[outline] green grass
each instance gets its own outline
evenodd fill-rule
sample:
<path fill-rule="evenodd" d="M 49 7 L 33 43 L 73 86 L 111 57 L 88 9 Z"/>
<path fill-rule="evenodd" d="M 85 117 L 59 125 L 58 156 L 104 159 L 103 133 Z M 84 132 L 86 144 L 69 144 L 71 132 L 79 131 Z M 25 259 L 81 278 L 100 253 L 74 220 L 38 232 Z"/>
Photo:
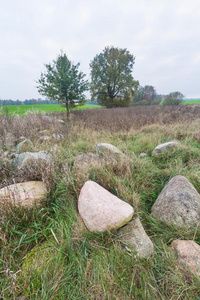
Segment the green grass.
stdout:
<path fill-rule="evenodd" d="M 183 101 L 182 103 L 183 105 L 190 104 L 200 104 L 200 100 L 189 100 L 187 101 Z"/>
<path fill-rule="evenodd" d="M 36 105 L 16 105 L 4 106 L 0 106 L 0 111 L 1 109 L 3 114 L 5 114 L 7 112 L 12 115 L 15 113 L 20 115 L 20 116 L 24 115 L 27 111 L 34 111 L 40 113 L 46 113 L 59 112 L 66 111 L 66 108 L 62 106 L 59 104 L 38 104 Z M 83 106 L 78 106 L 72 109 L 73 110 L 79 110 L 86 109 L 97 108 L 102 107 L 98 105 L 86 104 Z"/>

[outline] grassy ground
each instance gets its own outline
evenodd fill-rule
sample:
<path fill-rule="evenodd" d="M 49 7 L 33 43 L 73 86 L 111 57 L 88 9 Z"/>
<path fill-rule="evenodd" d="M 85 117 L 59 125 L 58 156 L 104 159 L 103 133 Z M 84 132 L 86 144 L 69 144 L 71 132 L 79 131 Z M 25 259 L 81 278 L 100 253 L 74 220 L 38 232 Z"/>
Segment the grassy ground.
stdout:
<path fill-rule="evenodd" d="M 48 123 L 42 119 L 40 115 L 34 114 L 25 116 L 21 119 L 0 115 L 0 135 L 3 142 L 8 131 L 13 133 L 17 140 L 22 135 L 30 138 L 37 150 L 46 150 L 54 156 L 53 163 L 50 168 L 35 170 L 15 171 L 9 162 L 0 160 L 0 183 L 1 187 L 11 183 L 32 180 L 43 180 L 47 185 L 49 194 L 43 207 L 30 210 L 12 207 L 1 208 L 0 221 L 0 241 L 1 245 L 0 268 L 0 299 L 31 299 L 110 300 L 145 299 L 196 300 L 200 299 L 200 280 L 187 269 L 183 270 L 176 263 L 176 259 L 169 247 L 173 239 L 193 239 L 200 245 L 200 228 L 180 229 L 174 226 L 167 226 L 153 219 L 150 214 L 152 205 L 169 179 L 178 174 L 186 176 L 200 193 L 200 150 L 200 110 L 190 107 L 173 108 L 159 106 L 154 107 L 84 111 L 77 111 L 72 113 L 70 122 L 64 124 Z M 145 229 L 155 246 L 155 251 L 151 259 L 139 259 L 125 250 L 117 238 L 118 230 L 101 234 L 89 233 L 84 227 L 78 215 L 77 202 L 81 187 L 87 178 L 95 181 L 123 200 L 133 205 Z M 88 176 L 78 178 L 74 172 L 73 165 L 74 159 L 77 155 L 90 152 L 96 153 L 97 143 L 106 142 L 115 145 L 131 159 L 118 165 L 108 165 L 103 168 L 91 168 Z M 162 156 L 152 158 L 151 153 L 157 144 L 178 139 L 182 146 Z M 64 135 L 63 141 L 58 142 L 56 151 L 53 142 L 39 143 L 37 132 L 44 129 Z M 54 113 L 55 118 L 65 118 L 65 113 Z M 147 153 L 147 157 L 140 158 L 141 151 Z M 13 152 L 3 144 L 3 149 Z"/>
<path fill-rule="evenodd" d="M 38 113 L 44 113 L 59 112 L 66 111 L 66 108 L 58 104 L 41 104 L 39 105 L 16 105 L 4 106 L 0 106 L 0 110 L 2 110 L 2 113 L 6 114 L 6 111 L 12 115 L 15 113 L 19 114 L 20 116 L 25 114 L 25 113 L 30 111 L 34 111 Z M 84 106 L 79 106 L 72 109 L 73 110 L 78 110 L 94 108 L 101 107 L 98 105 L 85 104 Z"/>
<path fill-rule="evenodd" d="M 187 101 L 183 101 L 182 103 L 183 105 L 190 104 L 200 104 L 200 100 L 189 100 Z"/>

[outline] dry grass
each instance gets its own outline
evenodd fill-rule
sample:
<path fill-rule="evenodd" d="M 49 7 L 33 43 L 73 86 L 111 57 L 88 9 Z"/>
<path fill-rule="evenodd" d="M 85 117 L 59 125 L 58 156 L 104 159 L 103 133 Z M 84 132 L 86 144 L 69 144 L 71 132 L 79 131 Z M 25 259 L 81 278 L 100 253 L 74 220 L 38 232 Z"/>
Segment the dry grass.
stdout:
<path fill-rule="evenodd" d="M 187 230 L 166 226 L 154 220 L 149 214 L 152 205 L 167 181 L 177 174 L 186 176 L 200 193 L 200 153 L 199 148 L 200 106 L 166 107 L 162 106 L 138 107 L 72 112 L 70 123 L 60 124 L 55 120 L 59 118 L 66 120 L 63 113 L 52 114 L 53 122 L 47 122 L 41 115 L 31 114 L 20 118 L 0 115 L 0 138 L 4 152 L 1 152 L 0 163 L 0 187 L 10 184 L 30 180 L 42 180 L 47 184 L 50 194 L 46 205 L 41 209 L 26 210 L 22 208 L 8 207 L 7 212 L 1 210 L 0 229 L 1 256 L 0 261 L 0 299 L 85 299 L 145 299 L 198 300 L 200 295 L 200 280 L 188 271 L 184 273 L 176 264 L 176 260 L 169 249 L 169 245 L 173 239 L 193 239 L 200 244 L 200 230 L 195 228 Z M 133 205 L 146 231 L 153 241 L 156 251 L 150 260 L 141 260 L 127 254 L 122 248 L 116 237 L 117 232 L 97 234 L 87 232 L 77 216 L 77 199 L 84 180 L 80 181 L 76 178 L 73 166 L 74 158 L 78 155 L 90 152 L 95 153 L 97 144 L 101 142 L 107 142 L 116 146 L 127 155 L 128 159 L 118 163 L 110 163 L 98 168 L 91 168 L 87 176 L 103 186 L 117 196 Z M 20 171 L 14 168 L 11 161 L 19 136 L 24 136 L 32 141 L 36 150 L 46 150 L 54 156 L 50 165 L 43 167 L 41 163 L 38 168 L 30 167 Z M 152 157 L 151 153 L 155 145 L 174 139 L 180 140 L 181 146 L 160 157 Z M 42 144 L 37 137 L 40 130 L 48 130 L 49 134 L 57 133 L 63 135 L 63 140 L 57 141 L 52 139 Z M 14 135 L 13 145 L 7 146 L 6 137 L 8 133 Z M 148 155 L 143 158 L 139 156 L 142 151 Z"/>

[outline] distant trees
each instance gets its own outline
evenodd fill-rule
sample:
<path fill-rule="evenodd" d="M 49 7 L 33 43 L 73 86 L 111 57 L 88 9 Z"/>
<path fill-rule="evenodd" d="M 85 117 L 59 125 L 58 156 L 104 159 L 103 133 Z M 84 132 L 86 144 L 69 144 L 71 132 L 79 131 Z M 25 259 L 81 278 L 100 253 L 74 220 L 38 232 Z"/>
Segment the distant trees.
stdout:
<path fill-rule="evenodd" d="M 179 105 L 183 100 L 184 96 L 181 92 L 177 91 L 175 92 L 173 92 L 167 95 L 164 100 L 163 103 L 165 105 Z"/>
<path fill-rule="evenodd" d="M 133 100 L 133 96 L 136 89 L 139 83 L 135 81 L 132 75 L 133 66 L 135 61 L 134 56 L 126 49 L 122 49 L 111 46 L 104 49 L 102 53 L 96 55 L 90 64 L 91 72 L 91 88 L 92 100 L 96 98 L 99 104 L 107 107 L 126 106 L 130 105 Z"/>
<path fill-rule="evenodd" d="M 73 107 L 78 104 L 81 105 L 85 103 L 85 99 L 84 92 L 89 89 L 88 81 L 84 80 L 85 74 L 79 71 L 80 64 L 75 65 L 68 59 L 66 54 L 61 52 L 61 54 L 57 58 L 52 64 L 45 64 L 46 69 L 46 73 L 41 73 L 41 78 L 37 81 L 38 85 L 37 87 L 40 94 L 47 96 L 51 100 L 55 100 L 65 105 L 67 110 L 67 115 L 69 118 L 69 112 L 71 107 Z"/>
<path fill-rule="evenodd" d="M 161 96 L 157 94 L 155 89 L 154 87 L 150 85 L 147 85 L 143 87 L 141 86 L 139 86 L 135 94 L 133 104 L 147 105 L 156 104 L 160 103 L 161 101 Z"/>

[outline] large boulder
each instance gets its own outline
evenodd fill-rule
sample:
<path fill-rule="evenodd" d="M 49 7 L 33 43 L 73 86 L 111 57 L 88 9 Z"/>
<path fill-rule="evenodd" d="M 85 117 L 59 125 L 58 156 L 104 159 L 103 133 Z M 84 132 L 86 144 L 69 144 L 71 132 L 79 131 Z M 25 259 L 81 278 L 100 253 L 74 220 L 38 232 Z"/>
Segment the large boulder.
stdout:
<path fill-rule="evenodd" d="M 96 183 L 92 181 L 87 181 L 82 188 L 79 196 L 78 203 L 78 208 L 80 215 L 84 222 L 87 228 L 91 231 L 97 231 L 101 232 L 108 231 L 121 227 L 131 220 L 134 212 L 133 207 L 127 203 L 121 200 Z"/>
<path fill-rule="evenodd" d="M 192 240 L 175 240 L 171 243 L 170 247 L 174 252 L 178 260 L 178 261 L 184 268 L 187 267 L 195 274 L 198 276 L 200 276 L 200 245 L 199 245 L 195 242 Z"/>
<path fill-rule="evenodd" d="M 25 168 L 23 167 L 30 166 L 35 164 L 44 163 L 50 163 L 52 159 L 51 153 L 50 155 L 47 151 L 41 151 L 39 152 L 25 152 L 20 154 L 16 154 L 14 160 L 14 165 L 20 169 Z"/>
<path fill-rule="evenodd" d="M 84 153 L 86 154 L 82 154 L 76 157 L 74 161 L 74 168 L 76 175 L 80 178 L 87 176 L 88 176 L 89 172 L 91 168 L 101 167 L 103 162 L 103 160 L 99 158 L 99 156 L 95 154 L 91 153 Z"/>
<path fill-rule="evenodd" d="M 183 176 L 178 175 L 174 177 L 167 183 L 157 199 L 154 204 L 151 211 L 152 216 L 158 220 L 160 220 L 169 225 L 173 224 L 180 227 L 186 226 L 189 227 L 194 226 L 196 227 L 200 221 L 200 195 L 194 187 L 188 180 L 188 179 Z"/>
<path fill-rule="evenodd" d="M 171 149 L 179 146 L 180 144 L 179 142 L 175 141 L 170 141 L 172 142 L 167 142 L 159 145 L 153 150 L 152 155 L 153 156 L 155 156 L 165 153 Z"/>
<path fill-rule="evenodd" d="M 46 188 L 44 183 L 40 181 L 28 181 L 30 182 L 25 182 L 11 185 L 0 189 L 0 206 L 5 205 L 8 203 L 17 206 L 23 206 L 29 208 L 33 207 L 36 204 L 40 204 L 40 201 L 46 198 L 47 192 Z"/>
<path fill-rule="evenodd" d="M 131 221 L 123 227 L 119 229 L 119 237 L 120 241 L 124 244 L 133 252 L 139 257 L 142 258 L 146 258 L 150 257 L 154 250 L 154 247 L 152 242 L 148 236 L 147 235 L 141 223 L 139 218 L 137 218 Z"/>
<path fill-rule="evenodd" d="M 20 153 L 29 151 L 33 151 L 34 149 L 33 143 L 28 139 L 26 139 L 22 141 L 16 146 L 16 153 Z"/>

